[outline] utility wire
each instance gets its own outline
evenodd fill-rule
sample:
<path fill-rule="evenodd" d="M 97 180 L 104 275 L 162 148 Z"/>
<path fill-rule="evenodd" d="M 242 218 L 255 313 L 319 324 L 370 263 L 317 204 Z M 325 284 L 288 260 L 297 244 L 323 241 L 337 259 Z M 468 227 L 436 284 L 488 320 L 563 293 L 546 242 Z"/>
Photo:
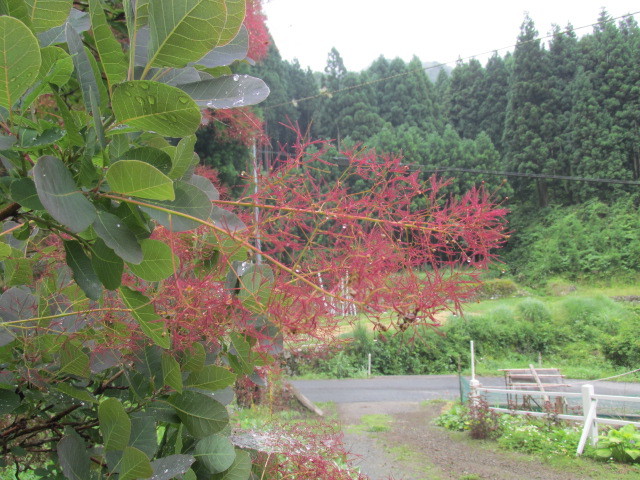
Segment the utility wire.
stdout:
<path fill-rule="evenodd" d="M 456 172 L 478 174 L 506 177 L 514 177 L 569 181 L 610 184 L 629 185 L 640 186 L 640 181 L 604 178 L 596 178 L 572 176 L 560 175 L 527 173 L 521 172 L 497 171 L 456 167 L 437 166 L 435 167 L 427 167 L 413 163 L 401 163 L 401 165 L 409 168 L 413 171 L 417 171 L 425 173 Z M 350 166 L 349 158 L 341 156 L 333 158 L 337 165 L 344 166 Z M 261 150 L 261 153 L 284 155 L 289 159 L 293 156 L 285 152 L 278 152 L 265 150 Z"/>
<path fill-rule="evenodd" d="M 570 29 L 550 34 L 527 41 L 487 51 L 458 59 L 454 61 L 445 62 L 427 67 L 423 67 L 380 78 L 332 91 L 325 91 L 315 95 L 292 100 L 269 106 L 262 107 L 264 111 L 287 105 L 292 105 L 297 106 L 299 103 L 323 97 L 327 97 L 331 98 L 333 95 L 382 82 L 421 71 L 425 71 L 468 60 L 478 57 L 517 47 L 517 46 L 549 39 L 554 37 L 558 33 L 563 35 L 570 34 Z M 626 14 L 610 19 L 605 22 L 600 21 L 590 24 L 572 28 L 573 32 L 587 28 L 593 27 L 625 18 L 640 14 L 640 10 L 635 12 Z"/>

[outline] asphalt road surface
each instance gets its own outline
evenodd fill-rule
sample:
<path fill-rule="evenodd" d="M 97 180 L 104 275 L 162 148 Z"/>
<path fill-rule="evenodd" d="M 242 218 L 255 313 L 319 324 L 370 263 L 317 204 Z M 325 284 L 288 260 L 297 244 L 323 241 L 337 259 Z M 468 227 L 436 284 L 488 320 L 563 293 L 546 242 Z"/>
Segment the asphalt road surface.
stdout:
<path fill-rule="evenodd" d="M 459 380 L 456 375 L 427 375 L 423 376 L 393 376 L 375 377 L 368 379 L 296 380 L 292 382 L 298 390 L 313 402 L 324 402 L 331 401 L 337 403 L 372 402 L 417 402 L 436 399 L 455 399 L 460 397 Z M 580 392 L 582 384 L 593 383 L 596 394 L 604 394 L 630 396 L 640 396 L 640 383 L 600 382 L 592 382 L 581 380 L 564 379 L 566 383 L 572 385 L 570 388 L 563 388 L 562 391 Z M 477 377 L 482 386 L 504 387 L 504 379 L 500 377 Z"/>

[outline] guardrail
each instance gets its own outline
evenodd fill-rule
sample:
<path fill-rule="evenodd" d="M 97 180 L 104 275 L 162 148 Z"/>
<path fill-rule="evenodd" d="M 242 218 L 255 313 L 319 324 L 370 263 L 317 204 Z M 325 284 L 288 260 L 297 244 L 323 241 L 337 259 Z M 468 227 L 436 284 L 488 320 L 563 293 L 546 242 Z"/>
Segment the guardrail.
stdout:
<path fill-rule="evenodd" d="M 621 426 L 632 424 L 640 428 L 640 422 L 629 421 L 598 417 L 597 412 L 598 400 L 631 403 L 640 403 L 640 397 L 631 396 L 601 395 L 595 394 L 593 385 L 587 384 L 582 386 L 581 393 L 573 392 L 556 392 L 482 387 L 475 381 L 471 381 L 471 403 L 483 393 L 503 393 L 509 395 L 524 395 L 534 397 L 551 398 L 549 397 L 582 398 L 583 415 L 553 414 L 556 418 L 583 423 L 583 428 L 581 438 L 575 455 L 581 455 L 588 439 L 594 447 L 598 439 L 598 424 L 605 424 Z M 514 414 L 542 417 L 548 416 L 548 413 L 492 407 L 488 407 L 493 411 Z"/>

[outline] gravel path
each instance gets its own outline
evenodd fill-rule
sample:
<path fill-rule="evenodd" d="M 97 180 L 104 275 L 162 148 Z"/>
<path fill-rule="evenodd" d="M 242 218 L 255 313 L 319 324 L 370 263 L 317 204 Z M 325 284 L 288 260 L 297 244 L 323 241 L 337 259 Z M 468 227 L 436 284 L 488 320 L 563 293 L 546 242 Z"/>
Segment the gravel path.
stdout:
<path fill-rule="evenodd" d="M 356 463 L 372 480 L 460 480 L 464 479 L 485 480 L 584 480 L 594 478 L 586 472 L 576 472 L 558 471 L 543 463 L 528 456 L 482 448 L 482 442 L 474 443 L 453 438 L 450 433 L 432 423 L 440 413 L 443 404 L 433 403 L 423 405 L 413 402 L 389 402 L 367 403 L 339 403 L 338 410 L 345 429 L 345 445 L 351 453 L 358 456 Z M 386 414 L 394 418 L 390 431 L 373 433 L 356 430 L 352 426 L 360 424 L 361 415 Z"/>

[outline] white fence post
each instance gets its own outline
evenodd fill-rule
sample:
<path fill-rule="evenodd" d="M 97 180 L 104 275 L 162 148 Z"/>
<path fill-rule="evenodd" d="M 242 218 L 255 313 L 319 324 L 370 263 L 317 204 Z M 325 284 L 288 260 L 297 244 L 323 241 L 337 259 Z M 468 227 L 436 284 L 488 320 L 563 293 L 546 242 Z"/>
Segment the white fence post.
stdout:
<path fill-rule="evenodd" d="M 591 437 L 591 443 L 594 447 L 597 444 L 598 430 L 596 419 L 597 413 L 597 399 L 593 398 L 594 392 L 594 385 L 586 384 L 582 386 L 582 393 L 583 411 L 584 425 L 583 430 L 576 454 L 581 455 L 582 454 L 588 437 Z"/>

